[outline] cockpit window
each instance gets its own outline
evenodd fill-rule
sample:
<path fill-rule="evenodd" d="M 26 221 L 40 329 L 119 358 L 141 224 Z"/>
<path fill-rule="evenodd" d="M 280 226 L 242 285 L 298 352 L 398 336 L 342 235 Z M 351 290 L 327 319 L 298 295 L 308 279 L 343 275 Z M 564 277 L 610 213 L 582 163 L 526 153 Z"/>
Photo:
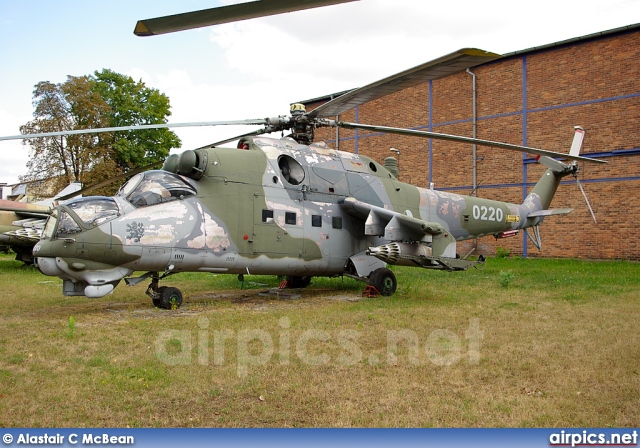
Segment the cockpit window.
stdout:
<path fill-rule="evenodd" d="M 59 238 L 63 238 L 69 235 L 80 233 L 82 230 L 81 228 L 66 211 L 62 210 L 60 214 L 58 221 L 58 225 L 56 235 Z"/>
<path fill-rule="evenodd" d="M 144 176 L 140 173 L 130 178 L 119 190 L 116 195 L 120 196 L 125 197 L 130 194 Z"/>
<path fill-rule="evenodd" d="M 56 209 L 54 209 L 49 217 L 46 222 L 44 229 L 42 233 L 42 239 L 51 239 L 53 236 L 54 230 L 56 226 L 58 213 Z"/>
<path fill-rule="evenodd" d="M 121 189 L 118 194 L 126 198 L 130 203 L 136 207 L 143 207 L 184 198 L 189 196 L 193 196 L 197 193 L 194 188 L 179 176 L 174 174 L 163 171 L 148 171 L 132 177 Z"/>
<path fill-rule="evenodd" d="M 119 209 L 115 200 L 111 198 L 97 196 L 77 199 L 65 203 L 63 207 L 55 208 L 52 212 L 45 225 L 42 235 L 42 239 L 61 238 L 65 238 L 83 231 L 82 225 L 89 226 L 96 226 L 115 218 L 119 215 Z M 71 213 L 64 208 L 68 208 L 74 213 Z"/>
<path fill-rule="evenodd" d="M 91 226 L 95 226 L 114 218 L 118 216 L 119 212 L 118 206 L 113 199 L 106 197 L 89 197 L 87 198 L 79 199 L 67 204 L 68 207 L 81 219 L 84 224 Z"/>

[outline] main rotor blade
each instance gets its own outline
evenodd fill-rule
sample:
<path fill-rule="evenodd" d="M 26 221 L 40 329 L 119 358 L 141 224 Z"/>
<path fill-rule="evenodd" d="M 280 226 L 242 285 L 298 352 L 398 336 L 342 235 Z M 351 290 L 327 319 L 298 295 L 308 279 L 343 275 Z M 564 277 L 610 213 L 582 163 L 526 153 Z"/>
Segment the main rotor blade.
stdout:
<path fill-rule="evenodd" d="M 335 122 L 335 126 L 351 129 L 359 129 L 379 132 L 396 134 L 452 141 L 462 143 L 466 143 L 499 148 L 534 154 L 542 156 L 556 157 L 594 163 L 608 163 L 606 161 L 556 152 L 552 151 L 510 144 L 454 135 L 401 128 L 369 125 L 356 123 L 342 122 Z"/>
<path fill-rule="evenodd" d="M 336 4 L 351 2 L 356 0 L 261 0 L 196 11 L 138 21 L 133 33 L 138 36 L 150 36 L 238 21 L 296 11 Z"/>
<path fill-rule="evenodd" d="M 214 148 L 229 142 L 243 138 L 248 137 L 255 136 L 263 134 L 267 132 L 265 129 L 261 129 L 254 131 L 240 135 L 235 136 L 230 138 L 203 146 L 195 149 L 196 150 L 200 150 L 205 149 Z"/>
<path fill-rule="evenodd" d="M 59 176 L 51 176 L 44 178 L 40 179 L 36 179 L 28 181 L 20 182 L 15 183 L 15 184 L 5 185 L 3 186 L 10 188 L 20 185 L 29 185 L 29 184 L 45 182 L 49 180 L 57 178 Z"/>
<path fill-rule="evenodd" d="M 61 131 L 30 134 L 25 134 L 0 137 L 0 141 L 21 139 L 38 138 L 58 136 L 98 133 L 109 132 L 135 130 L 187 127 L 211 126 L 232 125 L 265 125 L 269 121 L 265 119 L 249 119 L 247 120 L 225 121 L 201 122 L 177 123 L 167 123 L 125 126 L 75 130 Z"/>
<path fill-rule="evenodd" d="M 266 129 L 260 129 L 255 131 L 247 133 L 216 142 L 210 145 L 207 145 L 205 148 L 211 148 L 219 146 L 232 141 L 242 139 L 242 138 L 256 136 L 261 135 L 268 132 Z M 203 149 L 204 148 L 199 148 L 199 149 Z"/>
<path fill-rule="evenodd" d="M 94 190 L 98 188 L 106 186 L 118 181 L 131 177 L 138 173 L 143 172 L 163 164 L 165 161 L 159 161 L 130 171 L 114 177 L 105 180 L 92 185 L 73 192 L 69 194 L 56 198 L 56 201 L 60 202 L 65 201 L 74 197 L 79 196 Z"/>
<path fill-rule="evenodd" d="M 434 60 L 404 71 L 349 92 L 321 105 L 307 114 L 312 117 L 333 117 L 367 102 L 407 88 L 446 76 L 502 57 L 501 55 L 474 48 L 464 48 Z"/>

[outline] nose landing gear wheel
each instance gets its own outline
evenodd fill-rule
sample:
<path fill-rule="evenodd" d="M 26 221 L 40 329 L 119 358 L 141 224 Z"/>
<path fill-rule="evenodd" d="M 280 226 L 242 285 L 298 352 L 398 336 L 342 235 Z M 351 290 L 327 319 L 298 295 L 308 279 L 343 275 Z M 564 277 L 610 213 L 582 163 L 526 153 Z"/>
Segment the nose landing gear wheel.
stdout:
<path fill-rule="evenodd" d="M 176 309 L 180 307 L 182 303 L 183 299 L 182 293 L 179 289 L 174 287 L 163 286 L 158 288 L 157 293 L 158 298 L 152 299 L 154 306 L 159 308 L 171 310 L 172 309 Z"/>

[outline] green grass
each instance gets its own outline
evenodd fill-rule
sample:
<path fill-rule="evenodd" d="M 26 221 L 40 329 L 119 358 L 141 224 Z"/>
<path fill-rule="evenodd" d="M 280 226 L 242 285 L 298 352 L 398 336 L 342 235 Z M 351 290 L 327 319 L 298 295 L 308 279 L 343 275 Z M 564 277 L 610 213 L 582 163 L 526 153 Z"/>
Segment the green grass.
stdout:
<path fill-rule="evenodd" d="M 182 308 L 173 312 L 155 309 L 144 294 L 146 284 L 135 287 L 118 286 L 113 294 L 100 299 L 61 296 L 61 280 L 44 276 L 4 255 L 0 256 L 0 285 L 4 290 L 0 319 L 0 427 L 70 427 L 261 426 L 296 427 L 450 426 L 577 427 L 636 426 L 640 418 L 640 325 L 640 264 L 630 262 L 504 258 L 488 260 L 485 269 L 452 273 L 393 267 L 399 282 L 397 294 L 389 298 L 361 299 L 362 284 L 349 279 L 315 279 L 298 299 L 258 296 L 260 292 L 278 285 L 278 278 L 247 276 L 243 288 L 234 276 L 189 273 L 169 277 L 163 284 L 179 287 L 186 297 Z M 502 284 L 500 272 L 512 273 L 507 288 Z"/>

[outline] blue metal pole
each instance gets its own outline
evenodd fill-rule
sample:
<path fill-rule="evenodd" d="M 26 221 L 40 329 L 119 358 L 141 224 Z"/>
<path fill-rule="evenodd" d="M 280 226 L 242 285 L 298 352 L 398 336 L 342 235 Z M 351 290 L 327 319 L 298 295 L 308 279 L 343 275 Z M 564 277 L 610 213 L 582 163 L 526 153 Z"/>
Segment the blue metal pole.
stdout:
<path fill-rule="evenodd" d="M 527 110 L 528 106 L 527 101 L 527 59 L 525 55 L 522 59 L 522 120 L 523 146 L 527 146 L 527 142 L 528 138 L 527 133 Z M 525 152 L 522 156 L 522 162 L 523 202 L 527 195 L 527 165 L 524 161 L 528 158 Z M 526 258 L 528 254 L 526 234 L 523 233 L 522 238 L 523 250 L 523 257 Z"/>

